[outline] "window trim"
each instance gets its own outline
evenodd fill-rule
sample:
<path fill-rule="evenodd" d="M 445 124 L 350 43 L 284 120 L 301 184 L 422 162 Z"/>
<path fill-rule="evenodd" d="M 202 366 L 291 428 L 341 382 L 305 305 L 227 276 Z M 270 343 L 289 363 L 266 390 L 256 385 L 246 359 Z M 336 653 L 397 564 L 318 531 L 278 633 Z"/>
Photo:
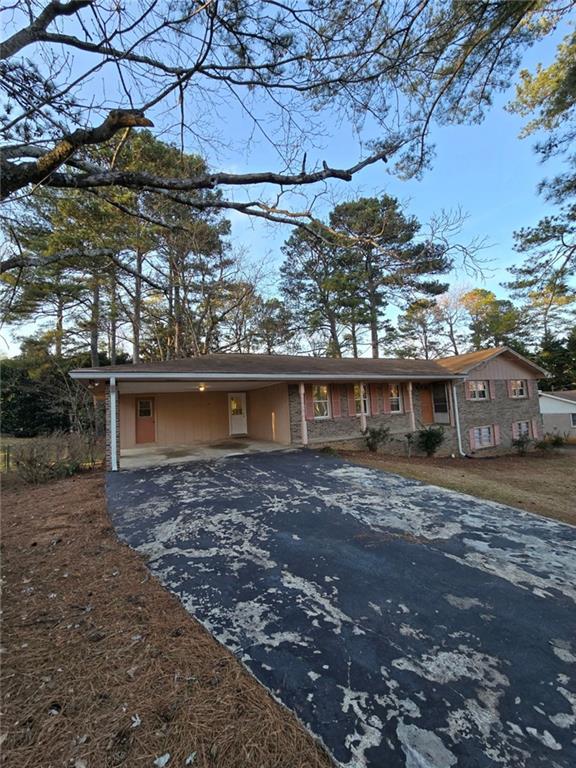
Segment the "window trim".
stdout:
<path fill-rule="evenodd" d="M 572 428 L 576 428 L 576 412 L 571 412 L 570 417 L 571 415 L 571 424 Z"/>
<path fill-rule="evenodd" d="M 354 384 L 354 389 L 355 417 L 370 416 L 370 408 L 368 388 L 364 385 L 358 384 Z M 364 410 L 362 410 L 362 405 L 360 405 L 360 410 L 357 410 L 357 403 L 364 404 Z M 357 389 L 359 392 L 359 398 L 356 397 L 356 393 Z M 362 392 L 365 395 L 362 398 Z"/>
<path fill-rule="evenodd" d="M 512 399 L 528 399 L 528 383 L 526 379 L 515 379 L 510 381 L 510 395 Z M 514 384 L 521 383 L 522 387 L 523 394 L 514 394 L 515 389 Z"/>
<path fill-rule="evenodd" d="M 480 426 L 476 427 L 473 427 L 474 431 L 474 450 L 481 450 L 487 448 L 491 448 L 496 446 L 496 438 L 494 426 L 493 424 L 488 424 Z M 485 429 L 490 429 L 491 441 L 489 444 L 480 444 L 477 438 L 476 432 L 479 431 L 480 432 Z"/>
<path fill-rule="evenodd" d="M 388 395 L 389 405 L 390 409 L 388 413 L 396 415 L 404 413 L 404 406 L 402 394 L 402 387 L 398 384 L 390 384 L 388 390 Z M 397 399 L 398 403 L 398 410 L 392 408 L 392 401 Z M 398 391 L 397 397 L 392 397 L 392 391 L 395 387 Z"/>
<path fill-rule="evenodd" d="M 469 394 L 469 400 L 477 402 L 484 402 L 490 400 L 490 388 L 488 380 L 469 380 L 469 386 L 468 390 Z M 473 387 L 473 385 L 483 384 L 484 385 L 482 389 L 484 396 L 482 397 L 477 396 L 479 390 Z"/>
<path fill-rule="evenodd" d="M 523 424 L 527 424 L 527 430 L 525 434 L 528 438 L 532 438 L 532 434 L 533 430 L 531 421 L 528 419 L 524 419 L 513 422 L 513 433 L 515 432 L 517 436 L 513 439 L 517 439 L 523 436 L 524 433 L 521 433 L 518 429 L 518 425 Z"/>
<path fill-rule="evenodd" d="M 314 384 L 312 387 L 312 403 L 313 417 L 314 421 L 320 421 L 332 419 L 330 388 L 328 384 Z M 316 403 L 326 403 L 326 415 L 316 415 L 315 410 Z M 326 388 L 326 399 L 317 399 L 315 396 L 315 389 Z"/>

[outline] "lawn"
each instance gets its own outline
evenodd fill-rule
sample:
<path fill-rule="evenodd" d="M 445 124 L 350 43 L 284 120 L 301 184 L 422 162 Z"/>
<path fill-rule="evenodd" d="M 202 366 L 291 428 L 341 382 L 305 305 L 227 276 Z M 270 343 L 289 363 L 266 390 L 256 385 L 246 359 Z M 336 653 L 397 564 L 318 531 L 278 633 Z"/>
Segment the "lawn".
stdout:
<path fill-rule="evenodd" d="M 576 524 L 576 450 L 567 448 L 556 454 L 531 453 L 523 457 L 516 455 L 482 459 L 422 458 L 413 458 L 390 456 L 361 451 L 339 451 L 340 455 L 347 460 L 398 474 L 443 487 L 510 505 L 567 523 Z"/>
<path fill-rule="evenodd" d="M 327 768 L 332 764 L 304 728 L 257 683 L 234 656 L 201 627 L 149 573 L 141 557 L 117 540 L 105 509 L 103 473 L 91 473 L 37 487 L 11 488 L 3 493 L 2 545 L 4 586 L 2 692 L 3 707 L 2 752 L 6 764 L 30 768 L 140 766 L 173 768 L 188 765 L 226 768 L 254 766 L 261 768 Z"/>

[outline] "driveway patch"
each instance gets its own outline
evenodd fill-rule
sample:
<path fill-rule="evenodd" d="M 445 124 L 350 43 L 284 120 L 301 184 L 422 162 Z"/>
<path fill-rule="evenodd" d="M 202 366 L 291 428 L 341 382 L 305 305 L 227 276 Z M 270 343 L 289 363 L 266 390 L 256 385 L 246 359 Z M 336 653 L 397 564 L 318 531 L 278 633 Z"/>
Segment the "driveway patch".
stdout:
<path fill-rule="evenodd" d="M 257 455 L 108 475 L 109 508 L 120 537 L 147 556 L 150 569 L 221 642 L 231 649 L 279 700 L 291 708 L 342 765 L 414 768 L 486 767 L 529 768 L 573 768 L 576 762 L 576 529 L 503 506 L 310 452 Z"/>

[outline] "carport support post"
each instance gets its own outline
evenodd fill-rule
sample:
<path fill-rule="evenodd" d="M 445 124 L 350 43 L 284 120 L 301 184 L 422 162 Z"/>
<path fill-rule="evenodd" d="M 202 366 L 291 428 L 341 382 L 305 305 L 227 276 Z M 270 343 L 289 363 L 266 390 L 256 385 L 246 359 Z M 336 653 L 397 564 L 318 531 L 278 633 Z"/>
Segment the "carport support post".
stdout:
<path fill-rule="evenodd" d="M 366 413 L 364 407 L 364 403 L 367 402 L 367 397 L 366 388 L 364 383 L 360 383 L 360 396 L 361 400 L 360 415 L 360 428 L 362 433 L 366 432 L 367 424 Z"/>
<path fill-rule="evenodd" d="M 410 428 L 412 432 L 416 432 L 416 426 L 414 409 L 413 398 L 413 385 L 411 381 L 409 381 L 407 386 L 408 394 L 408 403 L 410 424 Z"/>
<path fill-rule="evenodd" d="M 301 439 L 304 446 L 308 445 L 308 435 L 306 417 L 305 389 L 304 382 L 300 382 L 299 385 L 300 407 L 301 411 Z"/>
<path fill-rule="evenodd" d="M 118 401 L 116 381 L 115 377 L 110 377 L 109 390 L 110 415 L 109 420 L 110 460 L 110 467 L 111 471 L 118 471 Z"/>

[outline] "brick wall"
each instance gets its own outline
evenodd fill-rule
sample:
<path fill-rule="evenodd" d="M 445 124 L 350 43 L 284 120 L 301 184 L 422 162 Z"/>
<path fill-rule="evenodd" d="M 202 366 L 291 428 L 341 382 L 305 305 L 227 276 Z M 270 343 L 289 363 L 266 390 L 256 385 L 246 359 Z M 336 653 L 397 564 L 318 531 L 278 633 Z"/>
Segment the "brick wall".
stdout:
<path fill-rule="evenodd" d="M 106 442 L 105 451 L 106 468 L 109 472 L 112 468 L 111 457 L 111 442 L 112 438 L 110 424 L 111 424 L 110 413 L 111 398 L 110 395 L 110 386 L 106 382 L 105 403 Z M 120 430 L 119 411 L 117 408 L 116 431 L 116 436 L 115 434 L 118 463 L 120 459 Z"/>
<path fill-rule="evenodd" d="M 503 380 L 493 380 L 495 399 L 476 401 L 466 399 L 464 383 L 460 381 L 456 386 L 464 451 L 476 455 L 486 455 L 502 453 L 509 453 L 512 449 L 512 422 L 527 421 L 537 420 L 539 437 L 543 434 L 542 420 L 539 405 L 536 382 L 532 388 L 531 396 L 523 399 L 513 399 L 508 396 L 507 382 Z M 500 445 L 494 448 L 481 448 L 473 451 L 469 439 L 469 429 L 486 425 L 498 424 L 500 428 Z"/>

